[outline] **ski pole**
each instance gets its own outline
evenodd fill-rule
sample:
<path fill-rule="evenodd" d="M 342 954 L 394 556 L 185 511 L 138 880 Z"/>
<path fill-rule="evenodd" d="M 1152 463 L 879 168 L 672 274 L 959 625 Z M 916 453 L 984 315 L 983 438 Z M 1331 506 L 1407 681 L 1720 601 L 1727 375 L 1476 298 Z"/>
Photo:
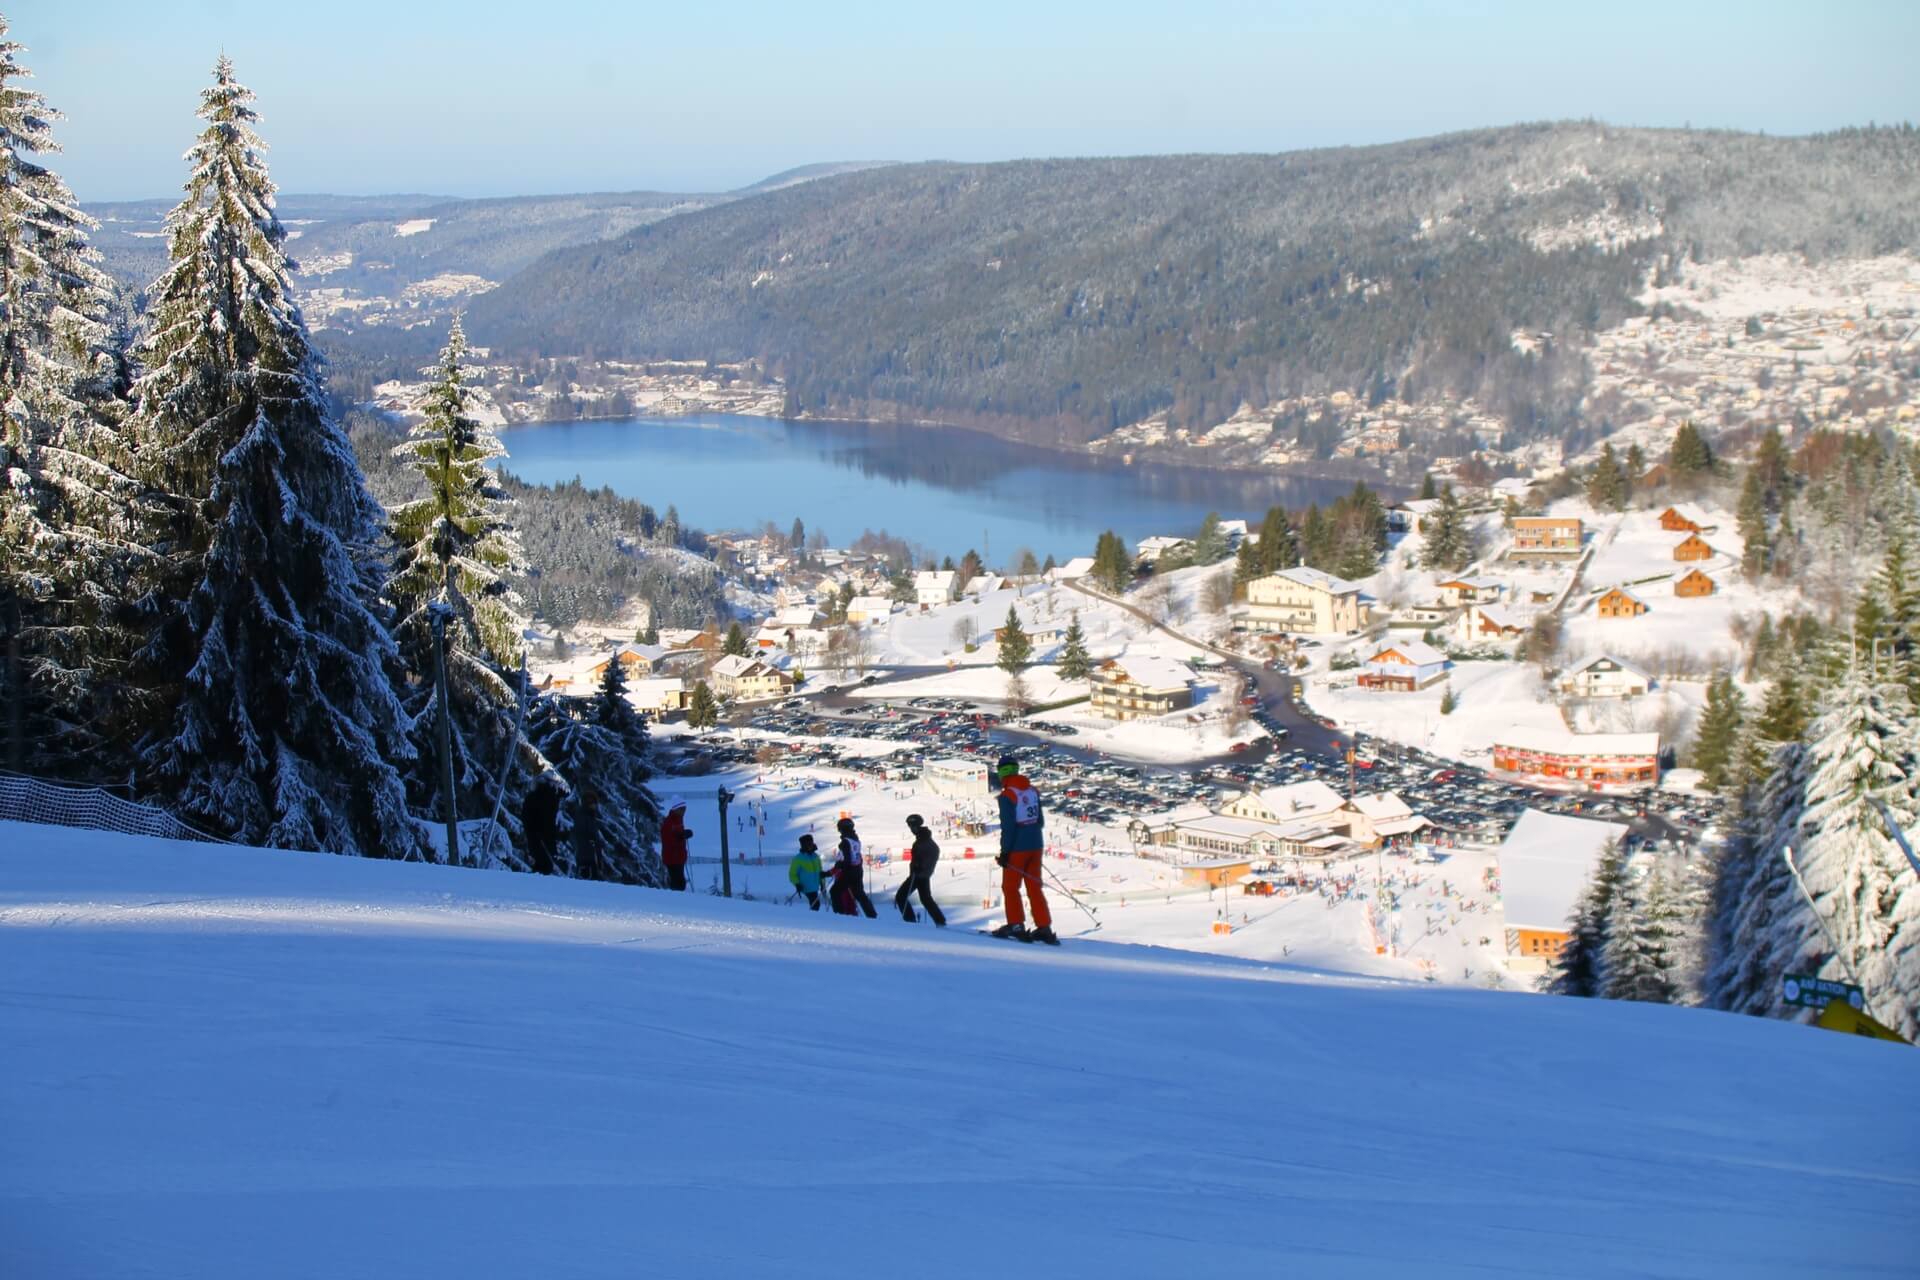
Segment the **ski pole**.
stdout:
<path fill-rule="evenodd" d="M 1097 912 L 1083 904 L 1068 887 L 1041 862 L 1042 871 L 1054 884 L 1079 909 L 1093 920 L 1095 930 L 1103 926 L 1098 917 Z"/>

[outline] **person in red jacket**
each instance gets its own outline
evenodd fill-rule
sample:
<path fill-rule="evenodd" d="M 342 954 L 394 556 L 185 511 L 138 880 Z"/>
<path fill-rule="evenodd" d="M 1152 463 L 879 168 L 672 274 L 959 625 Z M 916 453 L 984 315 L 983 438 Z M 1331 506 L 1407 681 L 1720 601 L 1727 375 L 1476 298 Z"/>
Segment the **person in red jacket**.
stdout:
<path fill-rule="evenodd" d="M 688 889 L 686 870 L 689 840 L 693 832 L 685 826 L 685 801 L 677 801 L 671 806 L 666 820 L 662 823 L 660 836 L 661 840 L 662 860 L 667 872 L 669 890 L 680 891 Z"/>

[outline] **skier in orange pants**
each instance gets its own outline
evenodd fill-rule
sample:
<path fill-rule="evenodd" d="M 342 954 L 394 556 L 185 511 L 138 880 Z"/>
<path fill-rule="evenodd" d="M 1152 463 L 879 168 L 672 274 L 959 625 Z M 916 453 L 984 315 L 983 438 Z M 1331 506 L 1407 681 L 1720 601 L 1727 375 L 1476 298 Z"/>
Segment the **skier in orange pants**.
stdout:
<path fill-rule="evenodd" d="M 1051 915 L 1042 884 L 1042 861 L 1044 846 L 1044 818 L 1039 796 L 1030 781 L 1020 773 L 1016 758 L 1009 754 L 1001 759 L 988 783 L 998 796 L 1001 824 L 1001 852 L 996 862 L 1003 868 L 1002 886 L 1008 923 L 993 931 L 994 936 L 1058 946 L 1058 939 L 1051 927 Z M 1024 888 L 1031 905 L 1034 928 L 1029 931 L 1020 892 Z"/>

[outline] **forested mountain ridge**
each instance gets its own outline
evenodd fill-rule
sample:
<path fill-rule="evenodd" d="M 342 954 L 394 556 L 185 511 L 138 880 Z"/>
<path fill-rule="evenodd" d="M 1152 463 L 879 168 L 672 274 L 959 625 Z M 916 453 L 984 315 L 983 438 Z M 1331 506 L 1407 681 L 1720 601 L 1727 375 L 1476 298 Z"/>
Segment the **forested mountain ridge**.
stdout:
<path fill-rule="evenodd" d="M 1586 335 L 1635 312 L 1649 272 L 1688 260 L 1780 250 L 1835 257 L 1895 252 L 1920 242 L 1920 134 L 1908 126 L 1793 138 L 1578 124 L 1519 126 L 1379 146 L 1282 154 L 898 165 L 836 176 L 640 226 L 606 242 L 553 252 L 471 305 L 475 338 L 504 353 L 759 360 L 789 383 L 795 408 L 824 415 L 935 420 L 983 426 L 1046 443 L 1078 443 L 1163 410 L 1177 427 L 1218 423 L 1239 408 L 1316 390 L 1474 395 L 1524 437 L 1562 434 L 1576 425 Z M 1516 349 L 1517 329 L 1556 335 L 1539 349 Z"/>

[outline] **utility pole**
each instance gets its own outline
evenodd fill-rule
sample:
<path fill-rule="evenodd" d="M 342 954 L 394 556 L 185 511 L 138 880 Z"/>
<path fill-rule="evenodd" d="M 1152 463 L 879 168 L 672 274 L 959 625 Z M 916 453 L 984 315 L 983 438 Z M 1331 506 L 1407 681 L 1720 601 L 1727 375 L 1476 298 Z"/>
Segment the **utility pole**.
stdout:
<path fill-rule="evenodd" d="M 446 624 L 453 612 L 451 605 L 437 601 L 428 606 L 434 646 L 436 694 L 438 717 L 438 741 L 445 812 L 446 860 L 449 865 L 459 865 L 457 814 L 451 746 L 451 729 L 446 662 Z"/>
<path fill-rule="evenodd" d="M 729 804 L 736 797 L 723 784 L 717 791 L 722 868 L 723 896 L 731 898 L 730 859 L 730 850 L 727 823 L 727 812 Z"/>

